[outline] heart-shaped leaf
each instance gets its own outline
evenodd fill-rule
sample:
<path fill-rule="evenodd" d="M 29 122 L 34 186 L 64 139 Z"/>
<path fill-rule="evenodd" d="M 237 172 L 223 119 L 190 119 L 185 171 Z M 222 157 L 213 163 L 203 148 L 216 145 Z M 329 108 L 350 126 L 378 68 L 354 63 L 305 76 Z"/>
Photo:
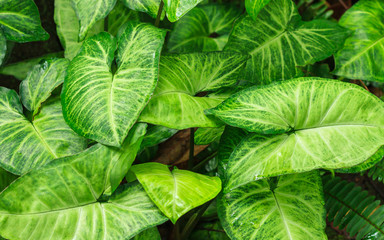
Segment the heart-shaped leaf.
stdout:
<path fill-rule="evenodd" d="M 62 94 L 63 114 L 69 125 L 78 133 L 83 136 L 108 145 L 120 147 L 129 130 L 136 121 L 140 113 L 148 101 L 156 85 L 158 74 L 158 62 L 166 31 L 144 23 L 128 22 L 126 28 L 118 38 L 118 49 L 116 39 L 108 33 L 104 32 L 89 38 L 85 41 L 80 52 L 70 63 L 67 76 L 64 83 Z M 116 58 L 117 70 L 113 74 L 111 69 L 116 50 L 117 48 Z"/>
<path fill-rule="evenodd" d="M 259 178 L 274 176 L 291 173 L 309 171 L 313 169 L 324 168 L 330 169 L 350 167 L 358 164 L 366 160 L 376 152 L 384 143 L 384 102 L 364 89 L 356 85 L 333 80 L 312 78 L 303 78 L 283 82 L 265 87 L 252 87 L 241 91 L 229 98 L 217 107 L 209 111 L 226 123 L 256 133 L 248 136 L 240 143 L 230 157 L 227 173 L 229 180 L 227 187 L 231 189 Z"/>
<path fill-rule="evenodd" d="M 86 148 L 86 140 L 78 135 L 66 124 L 62 115 L 62 108 L 59 100 L 55 99 L 45 104 L 38 115 L 35 116 L 31 123 L 23 114 L 23 110 L 18 96 L 15 91 L 0 87 L 0 147 L 1 151 L 0 158 L 0 165 L 6 170 L 18 175 L 22 174 L 34 168 L 39 167 L 56 158 L 71 155 L 81 151 Z"/>
<path fill-rule="evenodd" d="M 325 20 L 316 20 L 309 22 L 303 22 L 292 0 L 272 0 L 266 7 L 262 9 L 257 17 L 256 21 L 249 16 L 244 17 L 236 23 L 224 51 L 230 51 L 247 53 L 251 55 L 251 59 L 248 60 L 245 73 L 245 79 L 252 82 L 263 84 L 267 84 L 273 81 L 290 79 L 296 75 L 296 66 L 304 66 L 329 57 L 343 45 L 345 39 L 348 35 L 348 31 L 337 24 L 337 23 Z"/>
<path fill-rule="evenodd" d="M 218 52 L 210 53 L 201 53 L 170 55 L 161 57 L 159 81 L 153 97 L 144 110 L 140 117 L 140 121 L 161 125 L 171 128 L 178 129 L 184 129 L 194 127 L 216 127 L 221 125 L 217 119 L 205 115 L 203 110 L 216 106 L 226 98 L 221 96 L 213 97 L 197 97 L 196 94 L 203 92 L 214 91 L 221 88 L 234 85 L 237 81 L 245 63 L 246 57 L 241 55 Z"/>
<path fill-rule="evenodd" d="M 88 32 L 96 23 L 98 21 L 105 18 L 114 7 L 117 0 L 72 0 L 72 5 L 80 22 L 80 28 L 78 34 L 79 40 L 84 40 Z"/>
<path fill-rule="evenodd" d="M 230 5 L 208 4 L 210 5 L 204 5 L 193 9 L 176 23 L 173 30 L 170 34 L 170 37 L 167 46 L 170 52 L 178 53 L 220 51 L 223 49 L 228 40 L 228 37 L 234 22 L 241 14 L 241 9 Z"/>
<path fill-rule="evenodd" d="M 192 172 L 184 170 L 175 169 L 171 172 L 166 165 L 152 162 L 132 166 L 131 169 L 152 200 L 167 217 L 174 223 L 184 214 L 195 207 L 199 206 L 212 199 L 221 191 L 221 182 L 219 178 L 215 177 L 210 177 Z"/>
<path fill-rule="evenodd" d="M 384 70 L 382 64 L 384 61 L 384 21 L 383 17 L 384 13 L 384 2 L 380 0 L 362 0 L 357 3 L 344 14 L 340 20 L 340 25 L 353 31 L 352 36 L 346 40 L 344 46 L 335 56 L 336 69 L 334 71 L 335 74 L 352 79 L 359 79 L 384 82 Z"/>
<path fill-rule="evenodd" d="M 257 20 L 257 17 L 258 13 L 272 0 L 245 0 L 245 7 L 248 14 L 255 20 Z"/>
<path fill-rule="evenodd" d="M 72 0 L 55 0 L 54 15 L 54 20 L 56 24 L 56 28 L 58 36 L 62 45 L 65 50 L 65 57 L 71 60 L 76 56 L 80 49 L 83 42 L 79 40 L 79 33 L 80 27 L 79 20 L 74 9 L 73 10 Z M 100 21 L 95 23 L 93 27 L 89 30 L 87 36 L 91 36 L 104 30 L 104 21 Z"/>
<path fill-rule="evenodd" d="M 41 103 L 45 101 L 50 96 L 52 91 L 57 87 L 64 82 L 64 80 L 69 62 L 67 59 L 53 59 L 49 60 L 45 60 L 39 64 L 35 65 L 28 75 L 26 79 L 21 82 L 20 87 L 20 93 L 22 101 L 24 106 L 35 115 L 40 108 Z"/>
<path fill-rule="evenodd" d="M 325 232 L 325 214 L 322 184 L 318 170 L 313 172 L 280 176 L 276 187 L 273 181 L 264 179 L 246 184 L 225 194 L 221 194 L 218 199 L 218 212 L 220 220 L 225 230 L 232 240 L 242 240 L 271 239 L 288 240 L 327 239 Z"/>
<path fill-rule="evenodd" d="M 49 34 L 42 28 L 38 9 L 33 0 L 0 0 L 0 26 L 3 31 L 5 36 L 8 40 L 22 43 L 24 42 L 48 40 Z"/>

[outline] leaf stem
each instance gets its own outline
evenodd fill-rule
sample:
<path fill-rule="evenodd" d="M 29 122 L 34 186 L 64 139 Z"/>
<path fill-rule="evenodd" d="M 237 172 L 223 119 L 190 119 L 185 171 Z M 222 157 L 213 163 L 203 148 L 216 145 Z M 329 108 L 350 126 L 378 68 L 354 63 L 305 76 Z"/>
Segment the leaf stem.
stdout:
<path fill-rule="evenodd" d="M 193 214 L 186 224 L 181 234 L 181 239 L 188 239 L 189 235 L 193 232 L 192 231 L 196 226 L 202 216 L 209 206 L 211 204 L 212 200 L 201 206 L 201 207 L 198 211 L 198 212 Z"/>
<path fill-rule="evenodd" d="M 194 165 L 194 128 L 190 128 L 190 141 L 189 156 L 188 165 L 188 169 L 192 169 Z"/>
<path fill-rule="evenodd" d="M 160 20 L 161 18 L 162 12 L 164 5 L 164 4 L 163 0 L 161 0 L 159 7 L 158 14 L 157 12 L 157 17 L 155 21 L 155 26 L 158 27 L 159 27 Z"/>
<path fill-rule="evenodd" d="M 370 92 L 370 91 L 366 85 L 365 85 L 363 81 L 359 79 L 360 80 L 358 80 L 365 89 L 369 92 Z"/>

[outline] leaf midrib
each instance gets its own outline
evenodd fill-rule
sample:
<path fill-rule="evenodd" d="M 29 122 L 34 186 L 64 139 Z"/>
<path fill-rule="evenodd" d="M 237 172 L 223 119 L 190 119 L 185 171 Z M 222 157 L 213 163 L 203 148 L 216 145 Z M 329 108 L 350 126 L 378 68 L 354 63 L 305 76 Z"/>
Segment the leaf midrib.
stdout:
<path fill-rule="evenodd" d="M 279 204 L 274 191 L 271 191 L 275 201 L 277 207 L 281 216 L 285 228 L 287 233 L 290 240 L 294 240 L 293 239 L 291 235 L 291 233 L 287 224 L 287 222 L 285 218 L 285 216 Z"/>

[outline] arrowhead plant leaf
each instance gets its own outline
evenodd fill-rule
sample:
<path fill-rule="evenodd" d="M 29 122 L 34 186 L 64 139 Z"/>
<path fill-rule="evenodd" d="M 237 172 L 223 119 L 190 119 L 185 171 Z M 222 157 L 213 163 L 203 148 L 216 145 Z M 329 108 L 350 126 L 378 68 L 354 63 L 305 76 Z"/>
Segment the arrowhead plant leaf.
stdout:
<path fill-rule="evenodd" d="M 335 52 L 342 47 L 345 39 L 349 34 L 348 30 L 341 27 L 336 23 L 326 20 L 316 20 L 308 22 L 302 21 L 294 2 L 291 0 L 274 0 L 261 10 L 255 21 L 250 16 L 246 16 L 236 22 L 227 44 L 224 50 L 237 52 L 248 53 L 251 57 L 247 63 L 245 71 L 245 79 L 252 82 L 262 84 L 267 84 L 279 80 L 284 80 L 293 78 L 296 73 L 296 67 L 314 63 L 330 56 Z"/>
<path fill-rule="evenodd" d="M 113 9 L 108 16 L 108 32 L 112 34 L 114 36 L 116 36 L 119 30 L 126 22 L 131 21 L 139 21 L 139 16 L 138 12 L 132 10 L 124 6 L 121 2 L 122 1 L 118 1 Z"/>
<path fill-rule="evenodd" d="M 0 147 L 1 151 L 0 158 L 0 165 L 6 170 L 17 175 L 25 173 L 32 169 L 37 168 L 56 158 L 71 155 L 79 152 L 86 148 L 86 139 L 79 136 L 66 124 L 62 115 L 62 109 L 59 99 L 54 99 L 46 103 L 31 122 L 23 114 L 23 110 L 19 98 L 15 91 L 0 87 Z"/>
<path fill-rule="evenodd" d="M 228 180 L 226 190 L 235 188 L 257 179 L 285 174 L 309 171 L 313 169 L 323 168 L 330 169 L 350 167 L 361 163 L 373 155 L 384 143 L 384 103 L 375 96 L 358 86 L 333 80 L 314 78 L 303 78 L 283 82 L 263 87 L 252 87 L 239 92 L 226 100 L 215 108 L 208 111 L 226 123 L 254 133 L 244 138 L 231 155 L 228 164 L 227 174 Z"/>
<path fill-rule="evenodd" d="M 140 121 L 164 126 L 175 129 L 184 129 L 194 127 L 217 127 L 223 125 L 216 119 L 205 115 L 203 110 L 216 106 L 226 98 L 220 96 L 214 97 L 199 97 L 195 95 L 202 92 L 216 91 L 221 88 L 231 86 L 237 82 L 246 59 L 245 55 L 237 54 L 231 54 L 219 52 L 213 52 L 209 53 L 200 53 L 169 55 L 162 56 L 160 63 L 159 81 L 153 96 L 141 115 Z"/>
<path fill-rule="evenodd" d="M 133 165 L 131 169 L 152 200 L 167 217 L 174 223 L 183 215 L 190 210 L 207 202 L 215 197 L 221 191 L 221 180 L 217 177 L 210 177 L 184 170 L 175 169 L 171 172 L 166 165 L 152 162 L 143 164 Z"/>
<path fill-rule="evenodd" d="M 3 31 L 5 36 L 8 40 L 22 43 L 26 42 L 47 40 L 49 38 L 49 34 L 43 29 L 41 25 L 39 12 L 33 0 L 0 0 L 0 27 Z"/>
<path fill-rule="evenodd" d="M 384 82 L 384 70 L 381 63 L 384 62 L 384 21 L 383 17 L 384 13 L 384 2 L 380 0 L 361 0 L 346 12 L 345 13 L 340 20 L 340 25 L 351 30 L 353 33 L 346 41 L 343 48 L 335 55 L 335 59 L 336 69 L 334 70 L 334 74 L 352 79 L 360 79 L 374 81 Z"/>
<path fill-rule="evenodd" d="M 272 0 L 245 0 L 245 7 L 248 14 L 255 20 L 257 20 L 258 13 Z"/>
<path fill-rule="evenodd" d="M 62 94 L 63 113 L 67 122 L 78 134 L 110 146 L 120 147 L 129 130 L 133 125 L 152 94 L 156 85 L 158 76 L 158 62 L 165 35 L 165 31 L 144 23 L 128 22 L 124 31 L 118 36 L 118 40 L 108 33 L 104 32 L 89 38 L 84 42 L 80 52 L 70 63 L 67 76 L 64 83 Z M 114 58 L 116 63 L 116 72 L 112 72 Z"/>
<path fill-rule="evenodd" d="M 24 106 L 35 115 L 38 111 L 42 102 L 44 102 L 50 96 L 52 91 L 57 87 L 63 83 L 66 74 L 66 70 L 70 62 L 66 59 L 51 59 L 49 60 L 45 60 L 39 64 L 35 65 L 28 75 L 26 79 L 21 82 L 20 87 L 20 93 L 22 101 Z"/>
<path fill-rule="evenodd" d="M 261 239 L 282 240 L 286 240 L 327 239 L 325 232 L 325 213 L 322 184 L 318 170 L 306 173 L 285 175 L 280 177 L 275 188 L 271 182 L 266 179 L 252 182 L 235 189 L 225 194 L 220 194 L 218 201 L 218 214 L 225 230 L 232 240 L 240 240 L 244 239 L 251 240 Z"/>

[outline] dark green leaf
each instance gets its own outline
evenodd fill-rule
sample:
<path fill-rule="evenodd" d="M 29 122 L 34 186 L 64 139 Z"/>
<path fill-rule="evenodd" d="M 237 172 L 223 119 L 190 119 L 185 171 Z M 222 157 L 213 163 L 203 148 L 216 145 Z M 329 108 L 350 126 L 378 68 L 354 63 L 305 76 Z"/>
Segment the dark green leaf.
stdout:
<path fill-rule="evenodd" d="M 1 192 L 12 182 L 17 178 L 17 176 L 1 168 L 0 169 L 0 192 Z"/>
<path fill-rule="evenodd" d="M 157 228 L 158 227 L 153 227 L 144 231 L 137 235 L 133 238 L 130 240 L 161 240 L 161 237 Z"/>

